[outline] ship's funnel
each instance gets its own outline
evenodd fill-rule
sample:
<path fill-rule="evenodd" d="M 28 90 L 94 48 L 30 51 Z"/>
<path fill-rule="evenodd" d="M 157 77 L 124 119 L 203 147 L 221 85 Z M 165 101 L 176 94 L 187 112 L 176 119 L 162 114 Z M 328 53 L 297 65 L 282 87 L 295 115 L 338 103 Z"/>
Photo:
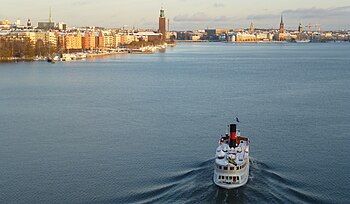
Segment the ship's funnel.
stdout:
<path fill-rule="evenodd" d="M 236 141 L 237 137 L 236 128 L 236 124 L 230 124 L 230 135 L 229 146 L 232 147 L 236 147 Z"/>

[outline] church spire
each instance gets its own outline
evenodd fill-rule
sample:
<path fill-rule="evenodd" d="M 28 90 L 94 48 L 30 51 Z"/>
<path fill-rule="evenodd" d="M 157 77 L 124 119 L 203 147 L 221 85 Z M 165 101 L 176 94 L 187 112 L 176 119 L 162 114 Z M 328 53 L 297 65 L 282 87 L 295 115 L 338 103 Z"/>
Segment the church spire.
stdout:
<path fill-rule="evenodd" d="M 52 10 L 50 6 L 49 20 L 50 24 L 51 23 L 53 22 L 52 15 Z"/>
<path fill-rule="evenodd" d="M 281 14 L 281 19 L 279 32 L 282 33 L 284 33 L 285 29 L 284 31 L 284 23 L 283 18 L 283 14 Z"/>
<path fill-rule="evenodd" d="M 283 19 L 283 14 L 281 14 L 281 20 L 280 24 L 284 24 Z"/>
<path fill-rule="evenodd" d="M 255 31 L 254 25 L 253 21 L 251 21 L 250 28 L 250 32 L 252 35 Z"/>

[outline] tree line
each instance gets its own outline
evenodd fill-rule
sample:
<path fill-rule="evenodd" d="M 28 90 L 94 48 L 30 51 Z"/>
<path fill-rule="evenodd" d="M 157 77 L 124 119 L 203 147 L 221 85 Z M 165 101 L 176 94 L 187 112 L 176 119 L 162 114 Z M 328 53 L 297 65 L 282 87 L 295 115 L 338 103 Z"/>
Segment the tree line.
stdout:
<path fill-rule="evenodd" d="M 29 38 L 25 38 L 19 40 L 15 38 L 14 39 L 8 38 L 0 38 L 0 58 L 4 59 L 9 58 L 34 58 L 32 57 L 39 56 L 46 57 L 50 55 L 55 52 L 55 48 L 51 46 L 50 48 L 41 40 L 37 40 L 35 44 L 33 45 Z"/>

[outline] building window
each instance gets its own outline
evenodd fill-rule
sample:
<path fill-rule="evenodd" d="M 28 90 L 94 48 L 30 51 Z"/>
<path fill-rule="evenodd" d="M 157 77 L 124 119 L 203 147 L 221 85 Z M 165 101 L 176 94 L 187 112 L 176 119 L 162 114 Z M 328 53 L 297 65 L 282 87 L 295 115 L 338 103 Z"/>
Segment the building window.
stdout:
<path fill-rule="evenodd" d="M 225 170 L 229 169 L 225 166 L 224 169 Z"/>
<path fill-rule="evenodd" d="M 234 167 L 230 167 L 230 170 L 234 170 L 235 168 Z"/>

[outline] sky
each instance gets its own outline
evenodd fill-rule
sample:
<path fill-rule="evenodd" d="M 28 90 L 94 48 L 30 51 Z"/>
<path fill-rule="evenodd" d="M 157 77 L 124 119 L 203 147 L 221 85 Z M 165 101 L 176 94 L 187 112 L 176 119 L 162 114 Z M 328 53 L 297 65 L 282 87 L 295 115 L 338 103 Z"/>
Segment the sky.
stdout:
<path fill-rule="evenodd" d="M 319 24 L 322 30 L 337 30 L 350 29 L 350 0 L 268 0 L 264 1 L 260 0 L 248 0 L 250 1 L 236 0 L 54 0 L 0 0 L 0 19 L 7 19 L 13 22 L 19 18 L 23 25 L 29 17 L 36 26 L 38 21 L 48 21 L 50 6 L 52 9 L 53 20 L 56 22 L 65 22 L 69 27 L 88 26 L 98 26 L 114 28 L 126 27 L 127 28 L 143 28 L 158 29 L 158 23 L 159 11 L 162 5 L 165 10 L 166 17 L 170 19 L 170 24 L 171 30 L 187 30 L 211 28 L 228 28 L 232 29 L 243 28 L 248 28 L 252 20 L 256 28 L 278 28 L 280 20 L 281 14 L 283 14 L 286 29 L 296 29 L 301 19 L 304 25 L 312 25 Z"/>

